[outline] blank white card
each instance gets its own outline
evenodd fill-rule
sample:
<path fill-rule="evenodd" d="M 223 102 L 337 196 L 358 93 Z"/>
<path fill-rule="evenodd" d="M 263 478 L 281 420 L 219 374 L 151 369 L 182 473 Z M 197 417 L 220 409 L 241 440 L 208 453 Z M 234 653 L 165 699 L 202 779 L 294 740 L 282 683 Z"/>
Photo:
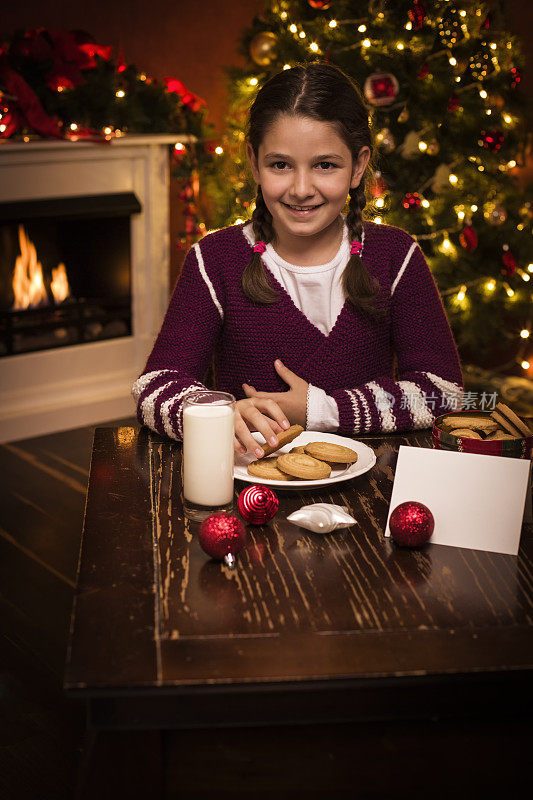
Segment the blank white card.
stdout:
<path fill-rule="evenodd" d="M 435 529 L 430 541 L 438 544 L 517 555 L 523 519 L 531 522 L 531 505 L 530 480 L 531 464 L 529 460 L 416 447 L 401 445 L 399 451 L 385 535 L 390 536 L 389 521 L 391 512 L 401 503 L 410 500 L 420 501 L 430 509 L 435 519 Z"/>

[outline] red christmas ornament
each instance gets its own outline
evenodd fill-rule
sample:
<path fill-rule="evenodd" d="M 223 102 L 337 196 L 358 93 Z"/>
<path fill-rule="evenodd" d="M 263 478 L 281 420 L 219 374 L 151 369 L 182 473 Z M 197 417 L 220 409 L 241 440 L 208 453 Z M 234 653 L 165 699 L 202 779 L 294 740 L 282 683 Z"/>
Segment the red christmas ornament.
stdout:
<path fill-rule="evenodd" d="M 504 268 L 500 271 L 508 277 L 513 277 L 516 271 L 517 262 L 514 256 L 510 250 L 508 245 L 506 243 L 503 247 L 502 264 L 503 262 Z"/>
<path fill-rule="evenodd" d="M 279 500 L 273 491 L 265 485 L 258 484 L 249 486 L 240 493 L 238 500 L 238 507 L 242 517 L 249 523 L 255 525 L 261 525 L 269 521 L 277 512 L 279 505 Z"/>
<path fill-rule="evenodd" d="M 428 507 L 421 503 L 416 501 L 407 501 L 397 506 L 392 512 L 389 520 L 389 524 L 391 535 L 395 542 L 401 546 L 414 547 L 420 546 L 428 541 L 434 530 L 434 518 Z"/>
<path fill-rule="evenodd" d="M 422 66 L 417 76 L 418 79 L 424 79 L 429 73 L 429 66 L 427 62 L 425 62 Z"/>
<path fill-rule="evenodd" d="M 484 21 L 480 27 L 486 30 L 490 29 L 491 23 L 492 25 L 492 14 L 489 12 L 486 17 Z"/>
<path fill-rule="evenodd" d="M 202 548 L 208 555 L 217 560 L 222 560 L 229 566 L 233 566 L 235 562 L 235 557 L 246 544 L 246 531 L 241 520 L 237 516 L 221 513 L 215 513 L 202 522 L 199 531 L 199 541 Z"/>
<path fill-rule="evenodd" d="M 382 174 L 378 169 L 374 174 L 374 177 L 370 184 L 369 189 L 373 197 L 378 198 L 383 196 L 386 190 L 387 186 L 386 181 L 383 179 Z"/>
<path fill-rule="evenodd" d="M 412 193 L 405 193 L 402 203 L 405 209 L 412 210 L 416 210 L 421 206 L 422 198 L 419 193 L 416 192 Z"/>
<path fill-rule="evenodd" d="M 308 0 L 308 3 L 311 7 L 316 8 L 321 10 L 325 10 L 329 8 L 331 4 L 331 0 Z"/>
<path fill-rule="evenodd" d="M 498 151 L 501 147 L 505 138 L 502 130 L 498 129 L 492 129 L 494 130 L 481 131 L 481 142 L 483 146 L 492 152 Z"/>
<path fill-rule="evenodd" d="M 391 73 L 376 72 L 372 74 L 366 79 L 363 89 L 365 97 L 369 103 L 377 107 L 388 105 L 394 101 L 399 92 L 399 85 L 395 76 Z"/>
<path fill-rule="evenodd" d="M 425 20 L 426 14 L 426 8 L 422 0 L 414 0 L 413 6 L 409 9 L 408 14 L 409 18 L 413 24 L 414 30 L 419 30 L 423 25 Z"/>
<path fill-rule="evenodd" d="M 476 232 L 471 224 L 467 224 L 459 234 L 459 240 L 462 247 L 466 250 L 470 252 L 474 252 L 477 247 L 478 241 Z"/>
<path fill-rule="evenodd" d="M 510 70 L 510 86 L 514 89 L 521 82 L 522 76 L 522 72 L 520 68 L 513 66 Z"/>
<path fill-rule="evenodd" d="M 457 94 L 453 93 L 449 99 L 447 110 L 450 112 L 452 112 L 456 111 L 459 106 L 460 102 L 460 100 Z"/>

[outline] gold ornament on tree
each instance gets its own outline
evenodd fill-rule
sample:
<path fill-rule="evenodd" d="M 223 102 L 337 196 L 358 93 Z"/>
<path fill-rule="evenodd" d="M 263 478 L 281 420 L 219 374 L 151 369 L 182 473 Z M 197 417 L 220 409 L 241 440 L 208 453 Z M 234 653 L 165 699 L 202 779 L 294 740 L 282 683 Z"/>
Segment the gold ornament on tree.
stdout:
<path fill-rule="evenodd" d="M 440 146 L 438 141 L 436 138 L 432 138 L 427 144 L 426 153 L 431 156 L 438 154 L 440 150 Z"/>
<path fill-rule="evenodd" d="M 494 226 L 498 226 L 504 223 L 507 218 L 507 213 L 504 207 L 500 204 L 496 202 L 489 202 L 484 205 L 483 213 L 485 218 L 488 223 Z"/>
<path fill-rule="evenodd" d="M 249 51 L 251 57 L 256 64 L 263 67 L 268 66 L 277 58 L 277 51 L 278 38 L 273 32 L 265 31 L 255 35 L 251 41 Z"/>
<path fill-rule="evenodd" d="M 441 164 L 436 170 L 432 179 L 431 186 L 432 191 L 437 194 L 443 192 L 445 189 L 450 187 L 449 179 L 451 172 L 450 167 L 446 164 Z"/>
<path fill-rule="evenodd" d="M 406 159 L 413 159 L 420 155 L 419 145 L 420 139 L 420 134 L 416 131 L 410 131 L 406 136 L 402 144 L 399 149 L 403 158 Z"/>
<path fill-rule="evenodd" d="M 403 110 L 402 110 L 397 119 L 398 123 L 403 123 L 407 121 L 408 120 L 410 115 L 407 106 L 404 106 Z"/>

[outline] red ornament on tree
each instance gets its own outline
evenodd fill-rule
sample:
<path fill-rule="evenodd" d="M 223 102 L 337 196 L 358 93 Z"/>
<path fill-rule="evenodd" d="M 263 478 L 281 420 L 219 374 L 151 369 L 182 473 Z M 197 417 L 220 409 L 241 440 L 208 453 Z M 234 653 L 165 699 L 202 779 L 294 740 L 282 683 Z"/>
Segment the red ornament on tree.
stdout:
<path fill-rule="evenodd" d="M 409 18 L 413 24 L 414 30 L 419 30 L 423 25 L 425 20 L 426 14 L 426 8 L 422 0 L 414 0 L 413 6 L 409 9 L 408 14 Z"/>
<path fill-rule="evenodd" d="M 378 107 L 391 104 L 395 99 L 399 92 L 399 85 L 395 76 L 391 73 L 376 72 L 370 75 L 366 80 L 363 88 L 365 97 L 369 103 Z"/>
<path fill-rule="evenodd" d="M 481 145 L 492 152 L 498 151 L 501 147 L 504 141 L 504 132 L 498 129 L 492 129 L 494 130 L 481 131 Z"/>
<path fill-rule="evenodd" d="M 505 244 L 503 247 L 502 264 L 503 262 L 504 268 L 500 271 L 508 277 L 513 277 L 516 271 L 517 262 L 514 256 L 510 250 L 509 245 Z"/>
<path fill-rule="evenodd" d="M 229 566 L 235 566 L 235 557 L 246 544 L 246 531 L 241 520 L 237 516 L 221 513 L 215 513 L 202 522 L 199 531 L 199 541 L 202 548 L 208 555 L 217 560 L 222 560 Z"/>
<path fill-rule="evenodd" d="M 427 62 L 425 62 L 420 69 L 418 74 L 417 77 L 419 79 L 424 79 L 429 73 L 429 66 Z"/>
<path fill-rule="evenodd" d="M 459 106 L 460 102 L 460 100 L 457 94 L 453 93 L 449 99 L 448 104 L 447 111 L 452 112 L 456 111 Z"/>
<path fill-rule="evenodd" d="M 401 546 L 414 547 L 420 546 L 428 541 L 434 530 L 434 519 L 432 514 L 428 507 L 421 503 L 416 501 L 407 501 L 397 506 L 392 512 L 389 520 L 389 524 L 391 535 L 395 542 Z"/>
<path fill-rule="evenodd" d="M 374 173 L 374 177 L 371 182 L 369 186 L 369 190 L 373 197 L 378 198 L 383 196 L 386 190 L 387 186 L 386 181 L 383 179 L 382 174 L 378 169 Z"/>
<path fill-rule="evenodd" d="M 478 241 L 476 232 L 471 224 L 467 224 L 459 234 L 459 240 L 462 247 L 466 250 L 470 252 L 474 252 L 477 247 Z"/>
<path fill-rule="evenodd" d="M 412 193 L 405 193 L 402 203 L 405 209 L 412 210 L 418 209 L 421 206 L 422 198 L 419 193 L 416 192 Z"/>
<path fill-rule="evenodd" d="M 261 525 L 269 521 L 276 513 L 279 507 L 279 500 L 273 491 L 265 485 L 255 484 L 248 487 L 241 492 L 238 499 L 238 507 L 242 517 L 249 523 L 255 525 Z"/>
<path fill-rule="evenodd" d="M 321 10 L 325 10 L 329 8 L 331 4 L 331 0 L 308 0 L 309 5 L 314 8 L 320 9 Z"/>

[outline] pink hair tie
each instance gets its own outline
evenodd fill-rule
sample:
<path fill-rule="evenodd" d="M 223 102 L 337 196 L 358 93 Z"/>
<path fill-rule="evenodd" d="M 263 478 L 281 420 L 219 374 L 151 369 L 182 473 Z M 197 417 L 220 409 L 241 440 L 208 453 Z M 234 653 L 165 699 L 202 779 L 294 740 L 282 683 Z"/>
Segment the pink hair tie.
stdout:
<path fill-rule="evenodd" d="M 356 254 L 360 254 L 362 250 L 362 243 L 358 241 L 355 240 L 350 242 L 351 246 L 350 255 Z"/>
<path fill-rule="evenodd" d="M 262 253 L 265 252 L 266 248 L 266 244 L 262 241 L 257 241 L 254 246 L 253 248 L 254 252 Z"/>

